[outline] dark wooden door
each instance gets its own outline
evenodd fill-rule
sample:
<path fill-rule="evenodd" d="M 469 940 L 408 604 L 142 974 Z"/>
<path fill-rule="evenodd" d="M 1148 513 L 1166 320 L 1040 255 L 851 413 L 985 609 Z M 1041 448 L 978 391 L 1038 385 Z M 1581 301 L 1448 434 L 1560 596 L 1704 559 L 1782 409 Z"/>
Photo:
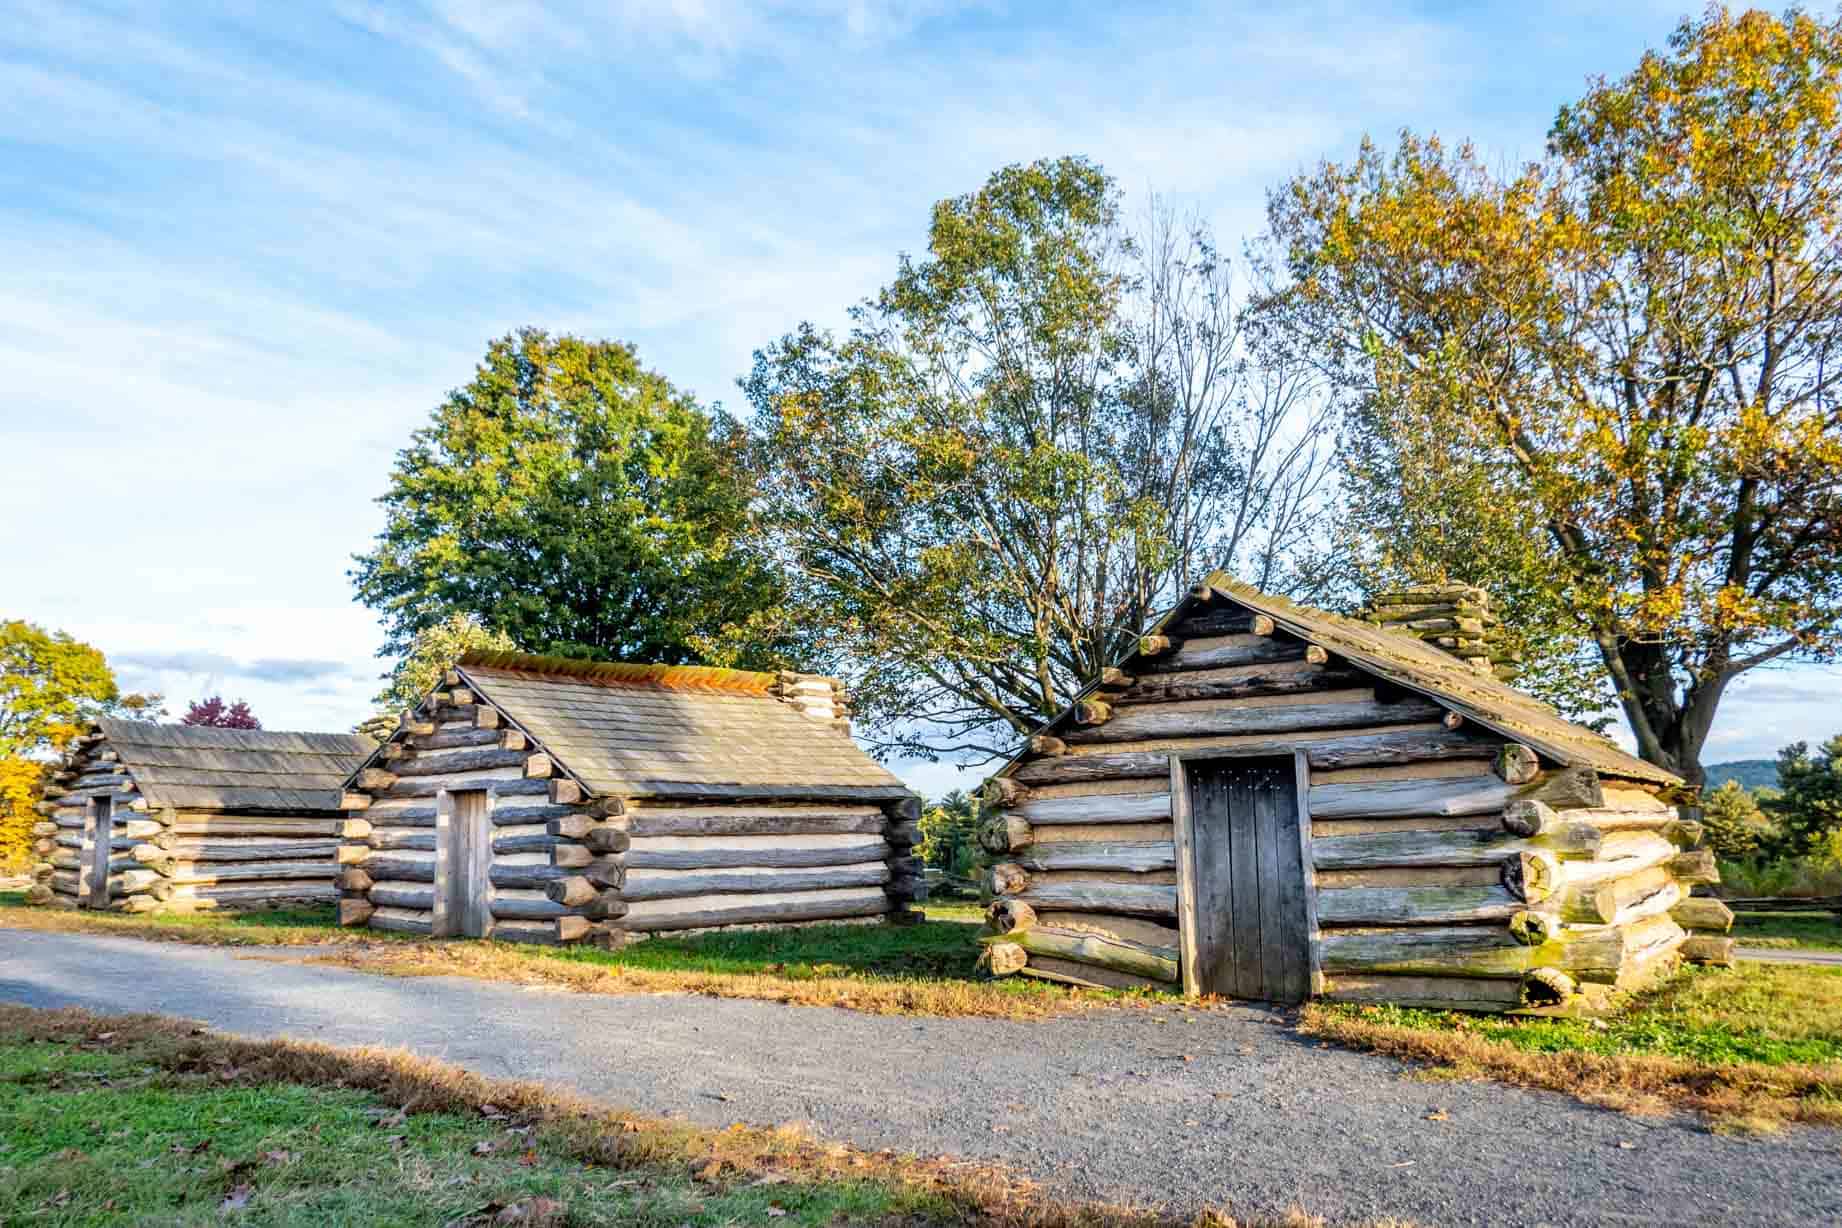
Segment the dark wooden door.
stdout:
<path fill-rule="evenodd" d="M 439 903 L 437 933 L 443 936 L 486 937 L 490 930 L 490 887 L 491 833 L 488 796 L 483 789 L 453 792 L 448 820 L 439 847 L 440 865 L 438 875 Z"/>
<path fill-rule="evenodd" d="M 1286 1003 L 1302 1001 L 1309 996 L 1310 976 L 1308 905 L 1294 759 L 1214 759 L 1187 764 L 1193 915 L 1184 926 L 1193 944 L 1194 992 Z"/>
<path fill-rule="evenodd" d="M 87 863 L 83 867 L 84 880 L 88 888 L 85 905 L 93 909 L 106 909 L 110 903 L 109 870 L 113 848 L 114 826 L 112 797 L 99 797 L 90 802 L 93 813 L 91 835 L 92 841 Z"/>

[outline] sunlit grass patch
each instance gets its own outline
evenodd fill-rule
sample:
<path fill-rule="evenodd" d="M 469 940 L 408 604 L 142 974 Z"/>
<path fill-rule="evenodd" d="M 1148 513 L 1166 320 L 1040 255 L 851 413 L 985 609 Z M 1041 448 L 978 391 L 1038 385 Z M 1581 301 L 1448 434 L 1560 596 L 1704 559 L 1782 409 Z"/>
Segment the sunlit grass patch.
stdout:
<path fill-rule="evenodd" d="M 1484 1016 L 1389 1007 L 1308 1007 L 1302 1026 L 1308 1033 L 1409 1060 L 1431 1063 L 1434 1070 L 1461 1077 L 1487 1077 L 1574 1094 L 1585 1100 L 1625 1108 L 1682 1107 L 1757 1123 L 1796 1121 L 1842 1124 L 1842 969 L 1751 964 L 1734 969 L 1688 969 L 1631 1000 L 1622 1012 L 1602 1019 Z"/>

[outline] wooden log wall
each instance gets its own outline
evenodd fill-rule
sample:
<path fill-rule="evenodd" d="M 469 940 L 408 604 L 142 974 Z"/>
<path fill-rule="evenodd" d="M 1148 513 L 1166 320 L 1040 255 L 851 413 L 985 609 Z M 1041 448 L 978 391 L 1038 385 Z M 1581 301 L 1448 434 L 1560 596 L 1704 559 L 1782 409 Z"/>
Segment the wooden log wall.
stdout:
<path fill-rule="evenodd" d="M 183 912 L 331 903 L 335 899 L 336 851 L 340 820 L 336 814 L 231 813 L 176 810 L 151 806 L 99 733 L 75 738 L 39 809 L 42 819 L 34 828 L 35 882 L 27 897 L 33 903 L 132 912 Z M 93 898 L 89 867 L 98 840 L 107 838 L 110 852 L 105 898 Z M 107 834 L 94 830 L 90 801 L 109 798 L 112 817 Z"/>
<path fill-rule="evenodd" d="M 919 841 L 918 803 L 666 801 L 643 798 L 591 798 L 499 710 L 459 686 L 452 674 L 448 687 L 405 717 L 377 767 L 361 773 L 348 804 L 339 882 L 342 923 L 416 934 L 454 932 L 438 895 L 438 830 L 443 792 L 489 789 L 492 836 L 484 889 L 485 936 L 516 941 L 620 943 L 633 936 L 733 926 L 864 918 L 919 919 L 908 905 L 926 899 L 921 867 L 910 851 Z"/>
<path fill-rule="evenodd" d="M 1178 893 L 1170 791 L 1170 755 L 1221 749 L 1249 755 L 1305 753 L 1317 925 L 1312 955 L 1314 993 L 1336 1000 L 1385 1001 L 1496 1011 L 1551 1003 L 1585 984 L 1632 985 L 1678 956 L 1697 957 L 1687 930 L 1726 928 L 1715 901 L 1690 897 L 1690 887 L 1712 878 L 1712 860 L 1696 849 L 1701 832 L 1645 788 L 1559 767 L 1415 694 L 1404 693 L 1220 598 L 1212 607 L 1142 644 L 1130 672 L 1110 671 L 1064 733 L 1039 737 L 1008 775 L 987 782 L 981 843 L 992 858 L 987 956 L 992 971 L 1109 987 L 1180 988 Z"/>

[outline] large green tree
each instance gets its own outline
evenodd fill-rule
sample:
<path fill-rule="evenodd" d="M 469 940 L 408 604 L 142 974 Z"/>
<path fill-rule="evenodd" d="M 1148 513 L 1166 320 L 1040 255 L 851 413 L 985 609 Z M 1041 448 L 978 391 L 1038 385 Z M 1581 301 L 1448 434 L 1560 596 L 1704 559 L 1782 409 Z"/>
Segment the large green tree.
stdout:
<path fill-rule="evenodd" d="M 1588 654 L 1624 713 L 1642 757 L 1701 782 L 1700 752 L 1727 686 L 1742 673 L 1778 659 L 1834 651 L 1842 628 L 1842 350 L 1842 20 L 1710 9 L 1621 79 L 1597 82 L 1557 116 L 1544 160 L 1501 173 L 1474 150 L 1404 133 L 1392 154 L 1366 143 L 1354 161 L 1303 174 L 1271 197 L 1270 224 L 1290 277 L 1285 309 L 1308 345 L 1363 388 L 1348 489 L 1373 561 L 1423 579 L 1446 575 L 1510 592 L 1513 616 L 1539 641 Z"/>
<path fill-rule="evenodd" d="M 1842 799 L 1842 734 L 1826 740 L 1813 755 L 1805 742 L 1798 742 L 1781 750 L 1777 761 L 1781 788 L 1761 803 L 1761 808 L 1774 819 L 1778 830 L 1771 851 L 1781 856 L 1801 857 L 1823 849 L 1842 857 L 1842 852 Z"/>
<path fill-rule="evenodd" d="M 745 387 L 756 413 L 761 522 L 790 573 L 792 619 L 816 637 L 831 667 L 850 676 L 860 724 L 884 745 L 917 755 L 1000 753 L 1119 656 L 1159 605 L 1207 569 L 1230 566 L 1252 581 L 1287 589 L 1298 581 L 1293 561 L 1313 526 L 1323 479 L 1325 404 L 1317 378 L 1269 338 L 1245 331 L 1230 270 L 1203 230 L 1155 209 L 1142 226 L 1127 226 L 1115 183 L 1091 161 L 1066 158 L 1003 168 L 978 190 L 934 207 L 925 256 L 902 259 L 890 285 L 856 308 L 846 336 L 804 327 L 761 350 Z"/>
<path fill-rule="evenodd" d="M 750 486 L 736 430 L 641 364 L 631 347 L 526 329 L 493 342 L 469 385 L 452 392 L 399 455 L 385 495 L 386 527 L 352 572 L 359 598 L 382 614 L 389 637 L 385 652 L 409 653 L 419 634 L 461 615 L 533 652 L 666 663 L 697 661 L 707 655 L 700 645 L 728 630 L 723 664 L 770 664 L 775 655 L 757 638 L 732 632 L 778 600 L 774 572 L 748 548 L 745 530 Z"/>

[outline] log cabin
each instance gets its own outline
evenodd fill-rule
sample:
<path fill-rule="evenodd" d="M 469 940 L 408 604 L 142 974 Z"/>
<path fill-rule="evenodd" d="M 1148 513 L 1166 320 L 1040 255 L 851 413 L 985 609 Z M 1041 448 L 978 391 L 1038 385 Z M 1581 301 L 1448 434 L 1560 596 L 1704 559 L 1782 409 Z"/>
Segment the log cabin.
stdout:
<path fill-rule="evenodd" d="M 346 783 L 340 886 L 341 923 L 408 933 L 547 943 L 617 944 L 635 936 L 737 926 L 883 919 L 901 924 L 921 918 L 909 905 L 926 899 L 919 858 L 918 798 L 852 741 L 842 689 L 833 679 L 806 674 L 577 661 L 507 652 L 467 653 Z"/>
<path fill-rule="evenodd" d="M 140 912 L 249 908 L 334 902 L 337 851 L 343 816 L 339 803 L 343 780 L 377 745 L 365 736 L 185 726 L 104 718 L 72 741 L 48 788 L 33 835 L 40 860 L 30 901 L 58 906 Z"/>
<path fill-rule="evenodd" d="M 1313 998 L 1485 1011 L 1580 1008 L 1642 983 L 1683 959 L 1730 960 L 1729 911 L 1690 889 L 1717 877 L 1698 824 L 1679 815 L 1682 781 L 1497 679 L 1487 658 L 1468 663 L 1411 632 L 1325 613 L 1266 595 L 1217 573 L 1200 584 L 984 785 L 980 841 L 992 859 L 985 957 L 992 971 L 1102 987 L 1149 988 L 1292 1004 Z"/>

